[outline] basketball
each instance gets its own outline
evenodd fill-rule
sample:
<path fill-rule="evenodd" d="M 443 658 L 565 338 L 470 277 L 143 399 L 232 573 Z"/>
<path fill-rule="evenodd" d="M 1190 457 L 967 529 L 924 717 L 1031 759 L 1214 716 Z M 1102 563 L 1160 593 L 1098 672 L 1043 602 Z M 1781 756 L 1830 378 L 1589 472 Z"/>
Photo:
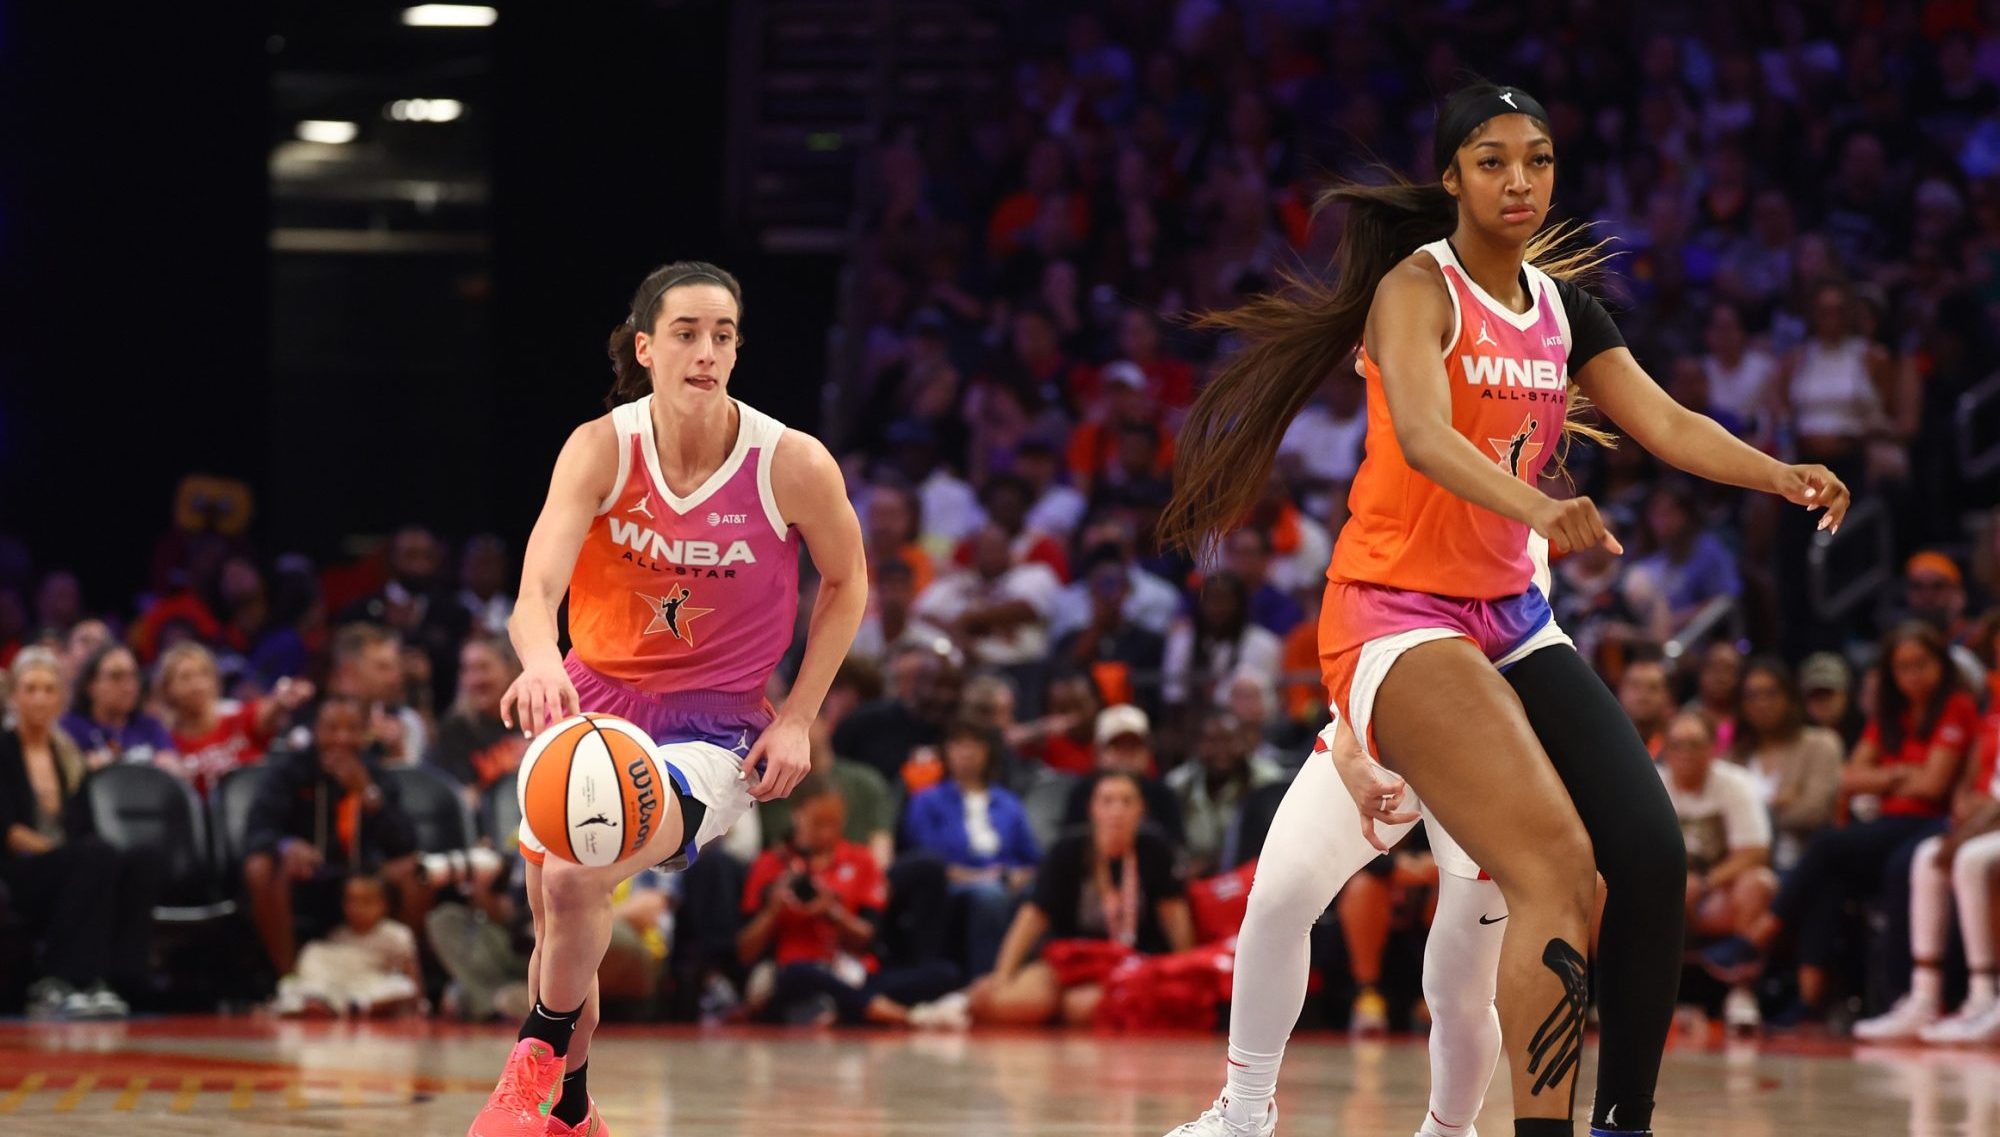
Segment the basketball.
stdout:
<path fill-rule="evenodd" d="M 528 748 L 518 772 L 518 790 L 522 823 L 551 856 L 589 867 L 607 866 L 641 850 L 652 836 L 664 802 L 662 767 L 652 739 L 630 721 L 608 714 L 588 713 L 563 720 L 540 734 Z"/>

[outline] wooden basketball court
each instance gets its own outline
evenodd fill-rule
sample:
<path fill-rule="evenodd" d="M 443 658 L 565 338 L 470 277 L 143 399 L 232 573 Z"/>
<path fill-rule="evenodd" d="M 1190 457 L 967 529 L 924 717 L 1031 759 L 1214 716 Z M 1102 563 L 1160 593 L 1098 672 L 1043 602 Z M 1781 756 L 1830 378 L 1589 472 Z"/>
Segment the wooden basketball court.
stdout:
<path fill-rule="evenodd" d="M 611 1028 L 592 1052 L 592 1087 L 617 1137 L 1034 1137 L 1155 1137 L 1202 1109 L 1217 1087 L 1223 1041 L 1208 1035 L 1125 1037 L 1060 1034 L 905 1035 L 881 1033 Z M 0 1025 L 0 1133 L 12 1137 L 77 1137 L 81 1134 L 235 1137 L 315 1133 L 459 1137 L 490 1087 L 508 1043 L 504 1031 L 432 1025 L 372 1026 L 171 1018 L 122 1024 Z M 1884 1137 L 2000 1137 L 2000 1052 L 1851 1047 L 1840 1042 L 1719 1043 L 1679 1046 L 1668 1058 L 1657 1125 L 1662 1137 Z M 1318 1036 L 1295 1041 L 1287 1061 L 1279 1133 L 1325 1137 L 1407 1137 L 1422 1117 L 1427 1088 L 1421 1039 L 1359 1042 Z M 1506 1137 L 1512 1130 L 1504 1101 L 1495 1101 L 1479 1121 L 1486 1137 Z"/>

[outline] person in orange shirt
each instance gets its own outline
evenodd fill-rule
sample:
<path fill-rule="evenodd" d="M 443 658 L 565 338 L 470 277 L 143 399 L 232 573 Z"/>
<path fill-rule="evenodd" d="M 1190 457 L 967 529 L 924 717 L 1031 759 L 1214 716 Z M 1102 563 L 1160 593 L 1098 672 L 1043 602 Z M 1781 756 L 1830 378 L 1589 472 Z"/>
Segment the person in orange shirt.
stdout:
<path fill-rule="evenodd" d="M 1350 518 L 1336 545 L 1320 620 L 1320 661 L 1335 714 L 1387 769 L 1358 802 L 1372 818 L 1401 818 L 1402 777 L 1422 798 L 1435 845 L 1468 857 L 1495 880 L 1507 906 L 1496 1009 L 1512 1076 L 1516 1137 L 1568 1137 L 1589 994 L 1587 950 L 1597 871 L 1608 883 L 1598 971 L 1602 1041 L 1592 1133 L 1647 1133 L 1681 965 L 1686 853 L 1670 800 L 1629 720 L 1554 622 L 1534 577 L 1531 529 L 1558 554 L 1596 545 L 1623 551 L 1588 498 L 1556 499 L 1536 484 L 1571 435 L 1573 395 L 1587 395 L 1649 452 L 1697 476 L 1780 495 L 1838 525 L 1848 506 L 1847 488 L 1824 466 L 1785 466 L 1671 400 L 1638 364 L 1600 304 L 1564 279 L 1589 263 L 1590 253 L 1552 256 L 1562 231 L 1536 237 L 1553 199 L 1556 159 L 1547 112 L 1521 89 L 1478 83 L 1455 92 L 1442 107 L 1433 141 L 1438 184 L 1339 185 L 1324 198 L 1348 209 L 1336 283 L 1305 282 L 1204 321 L 1245 341 L 1192 408 L 1181 436 L 1175 495 L 1159 526 L 1163 541 L 1189 549 L 1211 546 L 1256 503 L 1287 422 L 1352 350 L 1369 388 L 1366 456 L 1350 492 Z M 1239 1034 L 1233 1011 L 1229 1086 L 1211 1111 L 1180 1134 L 1266 1134 L 1276 1127 L 1271 1095 L 1290 1019 L 1261 1013 Z M 1305 972 L 1291 945 L 1239 945 L 1240 972 L 1298 982 Z M 1275 988 L 1251 1002 L 1280 1004 L 1287 992 Z"/>

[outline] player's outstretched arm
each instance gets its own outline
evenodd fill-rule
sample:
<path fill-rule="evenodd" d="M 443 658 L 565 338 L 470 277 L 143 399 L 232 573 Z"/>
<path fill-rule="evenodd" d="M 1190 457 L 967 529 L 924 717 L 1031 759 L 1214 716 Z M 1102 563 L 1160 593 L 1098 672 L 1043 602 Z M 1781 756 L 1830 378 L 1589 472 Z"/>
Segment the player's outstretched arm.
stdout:
<path fill-rule="evenodd" d="M 772 490 L 782 518 L 800 532 L 820 579 L 799 672 L 776 718 L 744 760 L 744 770 L 753 772 L 761 761 L 765 768 L 751 795 L 762 801 L 787 796 L 811 766 L 808 731 L 864 616 L 868 584 L 861 528 L 848 497 L 841 468 L 819 440 L 798 431 L 787 430 L 773 456 Z"/>
<path fill-rule="evenodd" d="M 1708 480 L 1774 494 L 1809 509 L 1824 509 L 1820 527 L 1837 529 L 1849 506 L 1849 490 L 1832 472 L 1817 464 L 1787 465 L 1747 444 L 1714 420 L 1679 405 L 1640 365 L 1627 347 L 1621 346 L 1595 354 L 1573 378 L 1586 395 L 1622 430 L 1647 451 L 1680 470 Z"/>
<path fill-rule="evenodd" d="M 499 711 L 505 724 L 531 735 L 579 709 L 576 691 L 564 670 L 558 646 L 556 614 L 585 537 L 602 501 L 611 492 L 617 473 L 616 435 L 608 415 L 575 429 L 557 459 L 549 493 L 526 546 L 519 596 L 507 628 L 524 670 L 503 695 Z"/>

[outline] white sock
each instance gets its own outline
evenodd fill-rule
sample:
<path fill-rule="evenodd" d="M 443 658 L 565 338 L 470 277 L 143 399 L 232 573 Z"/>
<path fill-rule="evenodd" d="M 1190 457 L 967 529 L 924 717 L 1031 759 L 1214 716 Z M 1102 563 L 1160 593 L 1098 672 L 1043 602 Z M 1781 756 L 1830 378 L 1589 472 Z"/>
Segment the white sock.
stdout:
<path fill-rule="evenodd" d="M 1234 1121 L 1247 1124 L 1255 1124 L 1262 1121 L 1273 1096 L 1283 1055 L 1282 1045 L 1276 1053 L 1260 1054 L 1243 1051 L 1231 1044 L 1228 1053 L 1229 1061 L 1227 1079 L 1223 1100 L 1225 1116 Z"/>
<path fill-rule="evenodd" d="M 1230 1023 L 1225 1113 L 1233 1122 L 1261 1123 L 1272 1098 L 1284 1049 L 1304 1003 L 1310 965 L 1308 933 L 1346 881 L 1378 855 L 1361 834 L 1360 822 L 1328 754 L 1317 752 L 1309 757 L 1275 813 L 1259 863 L 1237 944 Z M 1377 828 L 1385 842 L 1399 841 L 1412 825 Z"/>
<path fill-rule="evenodd" d="M 1471 1122 L 1455 1127 L 1447 1126 L 1433 1114 L 1428 1114 L 1418 1132 L 1419 1137 L 1466 1137 L 1473 1132 Z"/>
<path fill-rule="evenodd" d="M 1911 994 L 1919 1002 L 1931 1008 L 1939 1007 L 1942 1000 L 1942 978 L 1940 968 L 1934 964 L 1919 964 L 1913 969 Z"/>
<path fill-rule="evenodd" d="M 1428 1043 L 1432 1087 L 1422 1133 L 1443 1137 L 1463 1137 L 1477 1116 L 1503 1050 L 1500 1025 L 1494 1002 L 1506 907 L 1497 884 L 1442 873 L 1440 879 L 1437 909 L 1425 950 L 1423 987 L 1432 1022 Z"/>

